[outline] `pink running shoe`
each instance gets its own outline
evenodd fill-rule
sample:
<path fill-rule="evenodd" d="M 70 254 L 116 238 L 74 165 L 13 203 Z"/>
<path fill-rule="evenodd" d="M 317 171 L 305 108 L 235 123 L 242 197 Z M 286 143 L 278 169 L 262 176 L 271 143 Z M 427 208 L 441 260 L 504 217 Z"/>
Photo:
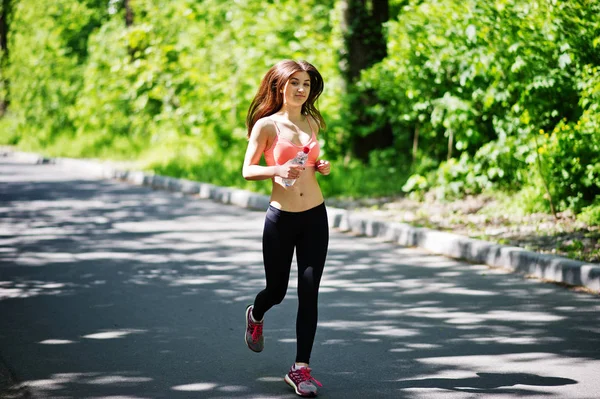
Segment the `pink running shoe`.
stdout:
<path fill-rule="evenodd" d="M 249 305 L 246 309 L 246 324 L 245 341 L 247 345 L 252 351 L 257 352 L 261 352 L 264 348 L 264 338 L 262 333 L 263 329 L 263 322 L 254 322 L 251 316 L 251 312 L 253 308 L 253 305 Z"/>
<path fill-rule="evenodd" d="M 297 395 L 304 397 L 317 397 L 317 386 L 322 387 L 321 383 L 311 376 L 311 369 L 308 367 L 297 367 L 293 365 L 290 370 L 285 376 L 284 378 L 287 384 L 294 388 Z"/>

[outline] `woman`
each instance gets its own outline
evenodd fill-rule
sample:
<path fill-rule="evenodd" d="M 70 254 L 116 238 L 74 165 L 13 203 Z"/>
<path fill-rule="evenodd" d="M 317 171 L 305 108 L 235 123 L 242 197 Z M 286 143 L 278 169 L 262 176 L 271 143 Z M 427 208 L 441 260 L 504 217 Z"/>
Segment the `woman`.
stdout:
<path fill-rule="evenodd" d="M 257 295 L 253 304 L 246 308 L 246 343 L 251 350 L 258 352 L 263 351 L 264 343 L 262 332 L 264 315 L 273 306 L 282 302 L 287 290 L 293 254 L 295 249 L 298 266 L 298 298 L 299 302 L 296 324 L 297 349 L 295 362 L 285 377 L 285 381 L 301 396 L 316 396 L 319 382 L 312 377 L 309 362 L 317 325 L 317 311 L 318 291 L 327 253 L 329 236 L 327 214 L 322 193 L 316 178 L 316 172 L 327 176 L 330 172 L 329 161 L 318 160 L 319 152 L 318 131 L 325 127 L 325 122 L 314 104 L 324 89 L 321 75 L 313 65 L 303 61 L 284 60 L 273 66 L 264 77 L 247 115 L 248 143 L 243 166 L 243 177 L 248 180 L 272 179 L 273 185 L 269 208 L 266 214 L 263 235 L 263 256 L 267 287 Z M 307 150 L 308 157 L 304 165 L 294 164 L 293 159 L 299 153 Z M 288 186 L 285 179 L 296 180 L 292 185 Z M 266 166 L 259 165 L 263 153 Z"/>

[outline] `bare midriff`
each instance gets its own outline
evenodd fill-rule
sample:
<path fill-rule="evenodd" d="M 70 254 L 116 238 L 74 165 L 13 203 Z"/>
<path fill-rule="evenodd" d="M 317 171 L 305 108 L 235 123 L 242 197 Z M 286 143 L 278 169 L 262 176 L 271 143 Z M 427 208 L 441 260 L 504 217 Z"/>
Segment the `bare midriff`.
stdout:
<path fill-rule="evenodd" d="M 273 188 L 270 201 L 271 205 L 280 210 L 291 212 L 302 212 L 314 208 L 325 201 L 318 183 L 316 175 L 316 168 L 313 166 L 308 166 L 302 172 L 299 177 L 293 185 L 288 187 L 283 186 L 282 178 L 277 176 L 273 180 Z"/>

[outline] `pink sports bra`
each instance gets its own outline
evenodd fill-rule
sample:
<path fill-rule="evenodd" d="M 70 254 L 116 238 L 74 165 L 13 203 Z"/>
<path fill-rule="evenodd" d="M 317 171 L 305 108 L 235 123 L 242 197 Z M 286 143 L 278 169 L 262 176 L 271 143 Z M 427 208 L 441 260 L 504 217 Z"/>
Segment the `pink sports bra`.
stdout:
<path fill-rule="evenodd" d="M 265 162 L 269 166 L 280 165 L 284 164 L 295 157 L 298 152 L 302 151 L 304 147 L 309 147 L 308 157 L 305 166 L 314 166 L 320 153 L 320 146 L 317 140 L 310 121 L 307 119 L 312 134 L 309 143 L 305 146 L 299 146 L 280 136 L 280 132 L 276 122 L 272 119 L 277 131 L 277 135 L 274 141 L 270 147 L 264 151 Z"/>

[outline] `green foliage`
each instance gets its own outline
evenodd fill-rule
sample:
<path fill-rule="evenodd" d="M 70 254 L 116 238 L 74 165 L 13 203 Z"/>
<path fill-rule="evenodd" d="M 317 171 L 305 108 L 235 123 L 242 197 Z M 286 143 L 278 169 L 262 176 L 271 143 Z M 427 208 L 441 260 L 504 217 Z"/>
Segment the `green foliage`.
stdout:
<path fill-rule="evenodd" d="M 19 121 L 14 115 L 9 113 L 4 115 L 0 120 L 0 145 L 17 145 L 21 138 L 19 127 Z"/>
<path fill-rule="evenodd" d="M 401 177 L 391 179 L 389 175 L 395 175 L 395 171 L 386 166 L 381 165 L 375 166 L 372 165 L 366 166 L 360 161 L 354 160 L 345 164 L 340 162 L 333 164 L 331 174 L 326 177 L 319 177 L 319 183 L 326 197 L 353 198 L 359 198 L 367 196 L 379 197 L 395 195 L 400 192 L 402 187 L 405 183 L 405 179 Z"/>
<path fill-rule="evenodd" d="M 595 67 L 595 76 L 590 80 L 595 82 L 595 101 L 589 108 L 585 110 L 580 120 L 575 123 L 560 122 L 554 129 L 548 142 L 540 151 L 546 155 L 553 193 L 560 199 L 560 209 L 570 208 L 578 211 L 584 206 L 592 203 L 600 194 L 600 110 L 598 106 L 600 99 L 600 74 Z M 583 101 L 587 100 L 583 96 Z"/>
<path fill-rule="evenodd" d="M 402 187 L 402 192 L 410 193 L 412 197 L 419 200 L 424 199 L 422 194 L 430 189 L 429 181 L 423 176 L 419 174 L 412 174 L 407 181 Z"/>
<path fill-rule="evenodd" d="M 91 1 L 77 2 L 62 0 L 47 2 L 41 6 L 38 0 L 22 0 L 14 3 L 9 45 L 10 53 L 10 65 L 5 75 L 10 81 L 12 119 L 8 124 L 14 127 L 14 120 L 18 121 L 16 132 L 14 128 L 7 129 L 11 138 L 2 141 L 18 141 L 25 147 L 38 148 L 49 144 L 57 135 L 68 134 L 73 131 L 72 108 L 81 89 L 83 60 L 87 51 L 86 43 L 88 34 L 101 23 L 105 12 Z"/>
<path fill-rule="evenodd" d="M 84 72 L 85 83 L 75 111 L 78 138 L 97 137 L 95 141 L 88 141 L 91 149 L 111 148 L 113 139 L 126 136 L 151 155 L 157 147 L 163 150 L 189 145 L 197 157 L 196 162 L 200 165 L 233 156 L 246 143 L 238 139 L 245 136 L 244 120 L 248 105 L 262 76 L 271 65 L 284 58 L 308 59 L 335 81 L 335 60 L 327 50 L 328 44 L 328 7 L 317 2 L 306 2 L 290 8 L 285 0 L 268 3 L 210 0 L 199 3 L 193 0 L 183 0 L 175 2 L 140 1 L 133 3 L 136 23 L 127 30 L 120 16 L 116 16 L 92 37 L 89 44 L 90 60 Z M 161 161 L 168 170 L 188 170 L 187 166 L 173 167 L 178 161 L 177 152 L 164 154 Z M 326 94 L 323 101 L 332 103 L 331 94 Z M 281 8 L 288 8 L 294 12 L 280 14 Z"/>
<path fill-rule="evenodd" d="M 270 182 L 245 182 L 240 173 L 245 145 L 245 113 L 264 73 L 274 63 L 284 58 L 305 59 L 316 65 L 325 77 L 325 90 L 319 105 L 329 126 L 320 136 L 324 158 L 333 161 L 332 174 L 320 179 L 325 195 L 347 197 L 392 195 L 404 192 L 423 197 L 428 190 L 445 199 L 501 190 L 526 211 L 547 211 L 550 196 L 558 209 L 583 210 L 586 220 L 597 220 L 597 199 L 600 193 L 600 2 L 583 0 L 390 0 L 392 20 L 386 24 L 388 57 L 363 72 L 357 86 L 348 92 L 342 78 L 345 47 L 342 24 L 344 2 L 333 0 L 247 2 L 236 0 L 133 0 L 134 24 L 126 28 L 122 0 L 22 0 L 14 2 L 10 39 L 11 59 L 1 58 L 0 99 L 6 96 L 5 78 L 10 84 L 11 106 L 0 120 L 0 142 L 59 155 L 142 159 L 156 172 L 267 192 Z M 351 142 L 368 136 L 385 126 L 391 126 L 395 140 L 390 147 L 370 152 L 366 165 L 348 157 Z M 364 106 L 361 120 L 351 105 Z"/>
<path fill-rule="evenodd" d="M 600 201 L 596 201 L 595 203 L 586 207 L 582 209 L 582 212 L 578 215 L 577 219 L 584 222 L 591 226 L 600 226 Z"/>
<path fill-rule="evenodd" d="M 406 154 L 413 146 L 414 132 L 419 131 L 418 156 L 414 169 L 415 177 L 404 190 L 429 190 L 432 186 L 439 196 L 445 198 L 496 189 L 519 190 L 531 184 L 543 184 L 539 177 L 552 180 L 552 194 L 558 197 L 561 208 L 578 207 L 589 202 L 597 195 L 598 129 L 595 123 L 599 111 L 590 104 L 599 101 L 588 92 L 597 86 L 594 67 L 599 66 L 600 4 L 589 1 L 535 1 L 507 0 L 488 1 L 466 0 L 412 1 L 401 11 L 397 19 L 388 24 L 388 58 L 362 74 L 363 90 L 374 90 L 380 100 L 385 117 L 394 126 L 397 152 Z M 438 160 L 439 169 L 425 174 L 416 170 L 422 158 Z M 537 137 L 539 131 L 563 130 L 563 124 L 571 131 L 551 138 Z M 588 165 L 578 164 L 583 159 L 590 160 Z M 538 154 L 545 155 L 539 163 Z M 421 182 L 424 175 L 429 183 Z"/>

